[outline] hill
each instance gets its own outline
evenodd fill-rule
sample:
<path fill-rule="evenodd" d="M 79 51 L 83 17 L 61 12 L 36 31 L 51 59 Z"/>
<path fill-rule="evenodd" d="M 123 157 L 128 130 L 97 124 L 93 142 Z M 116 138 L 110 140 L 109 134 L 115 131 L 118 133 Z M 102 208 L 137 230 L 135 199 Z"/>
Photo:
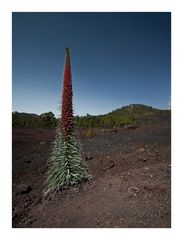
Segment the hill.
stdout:
<path fill-rule="evenodd" d="M 171 111 L 169 110 L 161 110 L 148 106 L 141 104 L 130 104 L 132 105 L 124 106 L 106 114 L 102 115 L 94 116 L 87 114 L 87 116 L 79 117 L 77 117 L 77 120 L 78 126 L 83 127 L 123 127 L 130 124 L 134 124 L 138 125 L 145 124 L 155 123 L 164 118 L 169 119 L 170 119 L 170 115 Z"/>
<path fill-rule="evenodd" d="M 148 106 L 141 104 L 130 104 L 132 105 L 125 106 L 117 109 L 105 115 L 114 117 L 123 116 L 129 116 L 129 115 L 131 116 L 138 117 L 155 113 L 156 112 L 161 111 L 150 106 Z"/>
<path fill-rule="evenodd" d="M 39 118 L 39 115 L 37 114 L 31 113 L 19 112 L 15 111 L 11 114 L 13 114 L 13 116 L 18 116 L 24 118 Z"/>
<path fill-rule="evenodd" d="M 171 112 L 170 110 L 161 110 L 148 106 L 141 104 L 132 104 L 127 106 L 124 106 L 106 114 L 95 116 L 88 114 L 85 116 L 76 116 L 75 119 L 78 127 L 90 128 L 91 127 L 123 127 L 130 124 L 140 125 L 143 124 L 153 124 L 157 123 L 163 119 L 166 120 L 170 120 Z M 46 113 L 39 115 L 35 114 L 23 113 L 13 112 L 13 127 L 55 127 L 60 119 L 56 119 L 52 112 Z"/>

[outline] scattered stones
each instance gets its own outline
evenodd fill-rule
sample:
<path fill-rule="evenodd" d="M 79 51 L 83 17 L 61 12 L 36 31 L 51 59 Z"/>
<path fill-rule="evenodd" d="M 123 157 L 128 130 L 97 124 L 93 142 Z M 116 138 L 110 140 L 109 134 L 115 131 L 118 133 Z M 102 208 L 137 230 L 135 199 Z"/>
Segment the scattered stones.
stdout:
<path fill-rule="evenodd" d="M 139 192 L 140 191 L 138 187 L 136 187 L 132 186 L 134 187 L 129 187 L 127 191 L 127 194 L 130 196 L 136 196 Z"/>
<path fill-rule="evenodd" d="M 25 194 L 29 193 L 32 189 L 28 184 L 21 184 L 17 186 L 17 194 Z"/>
<path fill-rule="evenodd" d="M 13 205 L 15 209 L 17 202 L 20 206 L 19 209 L 13 212 L 13 225 L 17 227 L 19 223 L 23 226 L 33 225 L 30 221 L 24 222 L 31 216 L 34 222 L 36 216 L 38 220 L 32 227 L 102 227 L 128 227 L 128 225 L 134 227 L 169 227 L 171 215 L 161 222 L 160 216 L 156 217 L 156 213 L 163 215 L 167 212 L 170 214 L 170 180 L 166 177 L 170 176 L 170 170 L 169 159 L 170 147 L 166 139 L 166 135 L 159 139 L 159 133 L 155 132 L 152 139 L 150 139 L 146 128 L 142 127 L 136 131 L 119 129 L 117 133 L 106 134 L 100 135 L 100 129 L 96 129 L 99 133 L 96 137 L 94 142 L 88 143 L 85 136 L 81 138 L 84 143 L 84 153 L 83 158 L 89 166 L 89 171 L 93 176 L 93 180 L 89 185 L 83 181 L 77 185 L 69 186 L 69 190 L 56 193 L 54 197 L 51 201 L 45 201 L 41 193 L 42 189 L 42 184 L 45 176 L 40 175 L 41 171 L 45 173 L 46 165 L 44 160 L 49 152 L 48 146 L 54 138 L 54 130 L 51 134 L 45 133 L 45 138 L 38 135 L 38 138 L 32 138 L 34 149 L 29 149 L 28 145 L 19 147 L 15 152 L 21 159 L 13 162 L 14 172 L 13 178 L 14 182 L 13 191 L 16 194 L 19 183 L 26 183 L 34 189 L 30 193 L 13 197 Z M 153 139 L 160 140 L 159 145 L 152 148 Z M 33 203 L 29 202 L 26 198 L 32 198 Z M 159 153 L 157 162 L 155 162 L 155 156 Z M 83 219 L 78 218 L 79 214 L 83 216 Z M 45 145 L 40 144 L 41 141 L 45 141 Z M 63 189 L 68 189 L 68 186 L 64 186 Z M 79 188 L 81 183 L 83 191 Z M 40 197 L 39 203 L 36 197 Z M 38 141 L 38 146 L 34 144 Z M 146 181 L 148 186 L 144 186 Z M 150 217 L 152 213 L 155 217 Z M 50 140 L 46 138 L 49 135 Z M 38 153 L 34 155 L 33 151 Z M 29 155 L 32 151 L 33 155 Z M 127 150 L 129 154 L 125 154 Z M 153 154 L 152 158 L 149 154 Z M 125 140 L 130 137 L 130 140 Z M 17 159 L 15 154 L 14 159 Z M 149 177 L 152 173 L 152 178 Z M 162 209 L 159 205 L 162 204 Z M 69 220 L 65 223 L 68 218 Z"/>

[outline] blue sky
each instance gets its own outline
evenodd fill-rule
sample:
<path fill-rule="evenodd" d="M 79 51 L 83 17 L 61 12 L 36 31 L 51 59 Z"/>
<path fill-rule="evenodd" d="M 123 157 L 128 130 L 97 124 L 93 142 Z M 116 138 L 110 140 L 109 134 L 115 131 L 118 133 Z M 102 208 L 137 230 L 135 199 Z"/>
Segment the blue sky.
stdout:
<path fill-rule="evenodd" d="M 95 115 L 106 113 L 123 106 L 134 103 L 140 103 L 163 109 L 169 108 L 171 89 L 171 13 L 13 13 L 12 21 L 13 25 L 12 34 L 13 32 L 12 41 L 13 48 L 12 59 L 13 91 L 13 111 L 36 113 L 40 114 L 51 110 L 55 115 L 59 115 L 59 104 L 61 97 L 65 51 L 65 47 L 69 47 L 71 55 L 72 73 L 74 99 L 74 112 L 78 115 L 84 115 L 87 113 Z"/>

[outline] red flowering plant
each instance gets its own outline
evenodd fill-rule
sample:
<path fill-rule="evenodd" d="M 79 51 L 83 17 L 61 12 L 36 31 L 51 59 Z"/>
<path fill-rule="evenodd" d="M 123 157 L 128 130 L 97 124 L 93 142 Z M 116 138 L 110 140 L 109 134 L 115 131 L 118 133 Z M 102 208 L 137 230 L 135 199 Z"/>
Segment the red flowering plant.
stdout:
<path fill-rule="evenodd" d="M 66 57 L 64 73 L 63 89 L 62 100 L 62 108 L 60 122 L 56 130 L 56 137 L 53 146 L 50 158 L 48 164 L 48 168 L 46 184 L 46 189 L 44 192 L 45 195 L 50 192 L 53 192 L 61 189 L 65 185 L 72 185 L 77 183 L 84 179 L 88 179 L 89 177 L 85 166 L 82 160 L 82 155 L 81 146 L 76 128 L 74 121 L 72 101 L 73 94 L 72 87 L 71 67 L 69 50 L 70 49 L 66 48 Z"/>

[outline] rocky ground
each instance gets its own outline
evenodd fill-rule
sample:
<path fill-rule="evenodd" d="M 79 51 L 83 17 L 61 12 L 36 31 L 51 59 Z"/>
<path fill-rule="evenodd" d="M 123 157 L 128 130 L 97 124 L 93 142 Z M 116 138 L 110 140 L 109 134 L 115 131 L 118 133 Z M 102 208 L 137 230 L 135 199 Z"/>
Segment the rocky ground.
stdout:
<path fill-rule="evenodd" d="M 31 228 L 49 227 L 72 228 L 163 228 L 167 228 L 171 227 L 171 142 L 170 119 L 160 119 L 159 124 L 146 125 L 136 128 L 132 127 L 113 130 L 108 130 L 94 129 L 95 135 L 91 140 L 87 138 L 85 129 L 80 130 L 80 137 L 83 145 L 84 159 L 88 166 L 89 173 L 94 177 L 90 182 L 84 182 L 76 186 L 65 189 L 53 198 L 43 199 L 42 194 L 45 180 L 46 162 L 49 156 L 52 141 L 54 140 L 55 133 L 54 129 L 13 129 L 12 192 L 12 226 L 18 228 L 22 227 Z"/>

